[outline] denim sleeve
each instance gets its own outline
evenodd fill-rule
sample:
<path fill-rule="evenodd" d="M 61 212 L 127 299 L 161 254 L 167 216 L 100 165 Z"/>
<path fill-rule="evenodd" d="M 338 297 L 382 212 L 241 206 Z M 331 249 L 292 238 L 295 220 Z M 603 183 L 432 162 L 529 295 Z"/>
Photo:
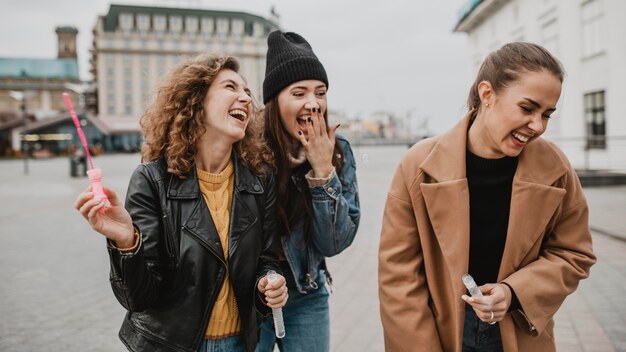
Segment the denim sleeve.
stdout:
<path fill-rule="evenodd" d="M 352 243 L 358 228 L 360 217 L 360 208 L 356 175 L 356 162 L 349 143 L 345 139 L 338 137 L 339 141 L 344 153 L 344 161 L 341 176 L 336 174 L 324 185 L 310 188 L 313 208 L 313 220 L 312 227 L 313 233 L 312 240 L 315 247 L 323 256 L 330 257 L 340 253 Z"/>

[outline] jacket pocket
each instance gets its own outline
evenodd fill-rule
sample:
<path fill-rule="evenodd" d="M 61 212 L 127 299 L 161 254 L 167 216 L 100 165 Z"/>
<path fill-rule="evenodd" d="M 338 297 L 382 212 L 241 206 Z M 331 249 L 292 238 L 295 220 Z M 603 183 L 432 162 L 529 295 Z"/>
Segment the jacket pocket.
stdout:
<path fill-rule="evenodd" d="M 171 224 L 168 214 L 165 211 L 162 216 L 163 221 L 165 246 L 168 257 L 168 262 L 171 267 L 177 267 L 178 247 L 174 241 Z"/>

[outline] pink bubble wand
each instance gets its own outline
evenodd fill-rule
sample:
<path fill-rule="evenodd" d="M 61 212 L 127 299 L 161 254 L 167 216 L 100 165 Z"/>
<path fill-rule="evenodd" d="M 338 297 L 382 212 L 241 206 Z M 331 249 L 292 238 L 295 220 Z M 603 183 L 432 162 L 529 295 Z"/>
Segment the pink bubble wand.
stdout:
<path fill-rule="evenodd" d="M 91 168 L 86 172 L 91 183 L 95 199 L 99 199 L 102 201 L 108 201 L 108 198 L 104 192 L 101 184 L 102 176 L 102 170 L 94 167 L 85 135 L 80 125 L 80 122 L 76 114 L 69 96 L 67 93 L 63 93 L 63 98 L 69 110 L 78 135 L 85 150 Z M 103 207 L 101 211 L 106 210 Z"/>

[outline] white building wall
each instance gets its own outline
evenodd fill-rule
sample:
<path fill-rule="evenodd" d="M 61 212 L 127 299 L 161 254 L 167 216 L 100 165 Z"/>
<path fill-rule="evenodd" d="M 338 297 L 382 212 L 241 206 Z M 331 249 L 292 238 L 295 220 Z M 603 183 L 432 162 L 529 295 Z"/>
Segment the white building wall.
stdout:
<path fill-rule="evenodd" d="M 468 31 L 470 76 L 468 80 L 468 88 L 473 81 L 481 63 L 487 54 L 510 41 L 527 41 L 544 45 L 563 63 L 566 73 L 562 94 L 556 115 L 551 119 L 545 137 L 554 140 L 564 151 L 574 166 L 580 168 L 586 167 L 607 169 L 626 170 L 626 83 L 626 6 L 626 0 L 599 0 L 604 16 L 604 50 L 599 54 L 588 57 L 583 56 L 582 5 L 589 0 L 510 0 L 505 2 L 502 6 Z M 584 112 L 584 95 L 588 93 L 605 90 L 606 112 L 607 149 L 585 150 L 587 129 Z"/>
<path fill-rule="evenodd" d="M 626 51 L 626 1 L 622 0 L 605 0 L 608 11 L 606 11 L 608 32 L 606 41 L 608 50 L 607 60 L 610 74 L 607 80 L 607 135 L 610 140 L 616 140 L 616 143 L 609 143 L 609 151 L 610 163 L 619 165 L 621 169 L 626 170 Z"/>

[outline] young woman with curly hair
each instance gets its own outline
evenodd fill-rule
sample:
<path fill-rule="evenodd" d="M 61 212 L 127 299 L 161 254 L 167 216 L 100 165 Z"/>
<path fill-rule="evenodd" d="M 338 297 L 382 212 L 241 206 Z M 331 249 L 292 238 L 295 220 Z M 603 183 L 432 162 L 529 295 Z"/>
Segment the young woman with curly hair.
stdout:
<path fill-rule="evenodd" d="M 246 128 L 254 118 L 254 108 L 246 83 L 238 73 L 239 65 L 235 57 L 206 55 L 179 64 L 166 78 L 154 103 L 141 118 L 141 125 L 145 140 L 142 150 L 143 164 L 139 165 L 131 177 L 124 208 L 114 192 L 105 187 L 110 205 L 93 199 L 90 187 L 77 198 L 75 206 L 95 230 L 107 237 L 111 266 L 110 281 L 117 299 L 128 311 L 118 336 L 130 351 L 252 351 L 257 344 L 259 319 L 273 308 L 283 307 L 288 297 L 283 276 L 270 285 L 264 275 L 270 270 L 279 270 L 275 237 L 276 202 L 275 183 L 272 173 L 267 173 L 254 149 L 258 147 Z"/>

